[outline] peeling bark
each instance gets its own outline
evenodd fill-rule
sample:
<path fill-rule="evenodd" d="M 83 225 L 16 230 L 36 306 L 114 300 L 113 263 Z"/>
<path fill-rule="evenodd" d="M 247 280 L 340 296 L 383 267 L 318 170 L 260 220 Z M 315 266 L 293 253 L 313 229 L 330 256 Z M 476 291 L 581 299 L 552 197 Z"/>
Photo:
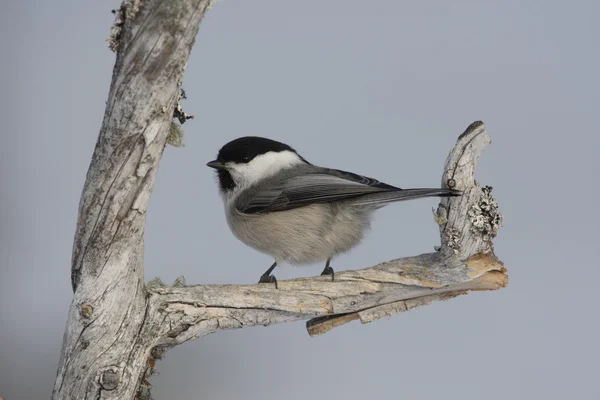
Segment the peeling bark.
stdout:
<path fill-rule="evenodd" d="M 461 295 L 473 290 L 494 290 L 506 286 L 508 279 L 502 263 L 495 257 L 492 241 L 502 223 L 496 202 L 491 197 L 491 188 L 482 188 L 475 182 L 474 173 L 479 156 L 491 140 L 482 122 L 475 122 L 461 135 L 446 161 L 441 186 L 459 188 L 465 195 L 455 198 L 442 198 L 434 218 L 440 226 L 441 245 L 435 252 L 389 261 L 364 270 L 336 272 L 336 282 L 331 282 L 328 276 L 279 281 L 278 289 L 269 284 L 241 285 L 144 285 L 143 254 L 143 235 L 147 205 L 158 166 L 178 103 L 183 72 L 201 20 L 210 5 L 210 0 L 127 0 L 117 12 L 117 22 L 111 33 L 110 44 L 117 54 L 105 115 L 82 193 L 73 250 L 72 269 L 73 300 L 70 309 L 52 399 L 150 399 L 148 378 L 153 373 L 156 359 L 172 346 L 222 330 L 306 320 L 309 335 L 317 335 L 354 320 L 365 323 Z"/>

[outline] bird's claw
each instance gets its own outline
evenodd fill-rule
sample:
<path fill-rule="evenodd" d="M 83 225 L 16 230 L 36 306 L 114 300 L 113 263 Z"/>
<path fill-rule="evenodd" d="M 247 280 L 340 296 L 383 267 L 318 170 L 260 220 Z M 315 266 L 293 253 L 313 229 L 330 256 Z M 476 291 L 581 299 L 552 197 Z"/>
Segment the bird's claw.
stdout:
<path fill-rule="evenodd" d="M 335 279 L 334 278 L 334 271 L 332 267 L 328 266 L 326 266 L 323 271 L 322 270 L 321 276 L 326 275 L 331 275 L 331 277 L 332 283 Z"/>
<path fill-rule="evenodd" d="M 258 283 L 273 283 L 275 284 L 275 288 L 278 289 L 278 285 L 277 280 L 275 276 L 268 274 L 270 275 L 262 275 L 260 278 Z"/>

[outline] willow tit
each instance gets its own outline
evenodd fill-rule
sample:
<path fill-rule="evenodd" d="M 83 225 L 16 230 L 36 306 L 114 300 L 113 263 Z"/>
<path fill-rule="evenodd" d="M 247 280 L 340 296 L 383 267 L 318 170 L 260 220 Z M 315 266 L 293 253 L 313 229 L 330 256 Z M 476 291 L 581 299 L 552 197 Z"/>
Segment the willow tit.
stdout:
<path fill-rule="evenodd" d="M 451 189 L 432 188 L 402 189 L 371 178 L 340 170 L 321 167 L 311 164 L 291 147 L 283 143 L 262 137 L 241 137 L 224 145 L 218 153 L 217 159 L 209 162 L 206 166 L 216 169 L 227 222 L 234 235 L 243 243 L 274 258 L 274 263 L 260 278 L 259 283 L 278 283 L 271 273 L 277 265 L 285 262 L 296 265 L 320 262 L 325 262 L 325 267 L 321 275 L 331 275 L 333 280 L 334 272 L 330 265 L 332 258 L 353 248 L 360 242 L 369 228 L 373 212 L 393 202 L 433 196 L 458 196 L 461 192 Z"/>

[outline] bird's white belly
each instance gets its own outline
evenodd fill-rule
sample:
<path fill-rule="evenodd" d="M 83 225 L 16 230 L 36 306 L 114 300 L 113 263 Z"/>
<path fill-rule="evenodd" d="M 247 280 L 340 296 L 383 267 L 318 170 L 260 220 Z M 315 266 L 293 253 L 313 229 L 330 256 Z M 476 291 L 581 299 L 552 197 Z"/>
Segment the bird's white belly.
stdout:
<path fill-rule="evenodd" d="M 295 265 L 322 262 L 339 254 L 347 251 L 358 244 L 369 227 L 369 220 L 368 215 L 351 214 L 335 205 L 327 204 L 317 204 L 296 209 L 268 214 L 254 215 L 242 214 L 236 211 L 227 212 L 227 220 L 231 230 L 238 239 L 249 246 L 259 251 L 270 255 L 279 263 L 287 262 Z"/>

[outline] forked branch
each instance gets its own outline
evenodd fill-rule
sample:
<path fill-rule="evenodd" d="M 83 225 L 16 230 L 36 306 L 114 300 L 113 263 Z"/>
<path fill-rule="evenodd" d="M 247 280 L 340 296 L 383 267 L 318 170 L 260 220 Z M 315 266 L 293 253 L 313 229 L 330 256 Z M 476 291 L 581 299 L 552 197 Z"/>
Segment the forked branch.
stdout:
<path fill-rule="evenodd" d="M 308 319 L 307 327 L 310 335 L 322 334 L 335 327 L 357 319 L 364 323 L 467 293 L 472 290 L 494 290 L 506 286 L 508 279 L 502 264 L 494 255 L 492 240 L 502 222 L 496 203 L 491 197 L 491 188 L 480 188 L 473 178 L 479 155 L 491 140 L 482 122 L 474 122 L 460 137 L 447 159 L 441 184 L 463 190 L 463 196 L 455 198 L 443 198 L 434 218 L 440 225 L 441 245 L 436 252 L 389 261 L 363 270 L 337 272 L 335 283 L 328 277 L 301 278 L 278 282 L 278 288 L 270 284 L 247 285 L 201 285 L 182 287 L 149 287 L 151 315 L 159 322 L 161 335 L 156 345 L 165 348 L 224 329 L 231 329 Z"/>
<path fill-rule="evenodd" d="M 212 285 L 157 287 L 144 285 L 143 236 L 148 202 L 163 151 L 168 140 L 174 114 L 182 122 L 188 119 L 178 106 L 184 70 L 202 18 L 213 2 L 209 0 L 123 0 L 108 42 L 117 55 L 106 110 L 81 197 L 72 258 L 72 281 L 74 296 L 70 307 L 52 399 L 56 400 L 79 399 L 150 399 L 147 380 L 154 368 L 154 360 L 171 346 L 221 330 L 307 319 L 309 333 L 315 336 L 354 319 L 366 322 L 476 290 L 490 290 L 504 287 L 507 282 L 504 268 L 494 255 L 492 241 L 502 221 L 489 187 L 479 188 L 473 176 L 477 160 L 490 139 L 481 122 L 474 123 L 461 135 L 446 162 L 441 185 L 463 190 L 463 197 L 442 199 L 434 218 L 440 226 L 441 245 L 436 252 L 387 262 L 359 271 L 336 272 L 335 283 L 324 277 L 280 281 L 278 290 L 272 285 Z"/>

